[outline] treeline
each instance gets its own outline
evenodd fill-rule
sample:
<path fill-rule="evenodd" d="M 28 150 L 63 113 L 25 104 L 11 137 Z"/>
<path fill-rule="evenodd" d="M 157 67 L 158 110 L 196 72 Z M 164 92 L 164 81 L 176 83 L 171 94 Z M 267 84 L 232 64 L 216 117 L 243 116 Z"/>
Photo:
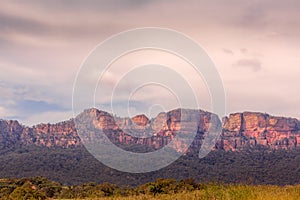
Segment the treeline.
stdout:
<path fill-rule="evenodd" d="M 137 199 L 188 199 L 192 200 L 207 199 L 222 199 L 226 200 L 237 199 L 247 199 L 251 200 L 262 199 L 275 199 L 277 200 L 300 199 L 300 185 L 290 186 L 255 185 L 209 183 L 197 183 L 192 179 L 187 179 L 179 181 L 172 179 L 161 179 L 138 186 L 134 187 L 124 186 L 118 186 L 114 184 L 106 183 L 98 184 L 94 183 L 90 183 L 71 186 L 64 186 L 60 183 L 54 182 L 42 177 L 37 177 L 33 178 L 11 179 L 0 179 L 0 199 L 13 200 L 31 200 L 62 199 L 101 199 L 105 200 L 112 199 L 128 200 Z"/>
<path fill-rule="evenodd" d="M 247 150 L 240 152 L 211 151 L 206 157 L 199 159 L 197 155 L 191 155 L 183 156 L 172 164 L 155 172 L 139 174 L 132 174 L 118 171 L 105 166 L 97 160 L 84 148 L 65 149 L 61 148 L 32 147 L 24 148 L 19 148 L 7 150 L 8 149 L 0 150 L 0 178 L 14 178 L 42 176 L 65 185 L 76 185 L 88 182 L 94 182 L 98 183 L 109 182 L 120 186 L 128 184 L 135 186 L 154 181 L 159 178 L 180 180 L 193 177 L 197 182 L 219 182 L 241 184 L 252 184 L 265 185 L 269 184 L 276 185 L 289 185 L 300 184 L 300 148 L 292 151 L 286 150 L 270 150 L 261 148 Z"/>
<path fill-rule="evenodd" d="M 118 186 L 114 184 L 106 183 L 99 184 L 93 183 L 89 183 L 72 186 L 64 186 L 60 183 L 54 182 L 42 177 L 37 177 L 33 178 L 9 179 L 0 179 L 0 198 L 3 199 L 19 200 L 36 199 L 42 200 L 50 198 L 53 199 L 75 199 L 92 198 L 109 197 L 113 196 L 118 197 L 123 197 L 143 195 L 148 195 L 155 196 L 161 194 L 174 194 L 184 192 L 189 192 L 203 189 L 209 186 L 206 184 L 200 184 L 195 182 L 194 179 L 188 179 L 177 181 L 174 179 L 159 179 L 154 182 L 150 182 L 136 187 L 122 186 Z"/>

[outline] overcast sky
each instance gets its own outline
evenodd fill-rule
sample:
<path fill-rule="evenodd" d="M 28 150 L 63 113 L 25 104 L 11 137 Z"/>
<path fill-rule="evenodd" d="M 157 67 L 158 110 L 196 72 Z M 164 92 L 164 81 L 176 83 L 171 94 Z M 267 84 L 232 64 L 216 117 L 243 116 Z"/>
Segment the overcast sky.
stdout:
<path fill-rule="evenodd" d="M 55 122 L 72 118 L 72 87 L 81 64 L 95 46 L 112 35 L 130 29 L 144 27 L 159 27 L 173 29 L 182 33 L 192 38 L 204 48 L 215 63 L 223 82 L 226 94 L 226 113 L 246 111 L 256 111 L 265 112 L 275 115 L 288 116 L 300 118 L 300 55 L 300 0 L 217 0 L 209 1 L 189 0 L 185 1 L 175 0 L 134 0 L 80 1 L 76 0 L 68 1 L 38 1 L 34 0 L 22 1 L 3 0 L 0 4 L 0 118 L 9 119 L 19 119 L 23 124 L 32 125 L 41 122 Z M 115 65 L 116 70 L 112 70 L 105 78 L 107 83 L 114 84 L 120 75 L 120 67 L 127 65 L 149 63 L 154 59 L 156 64 L 159 61 L 172 66 L 183 65 L 178 59 L 162 53 L 158 57 L 156 52 L 144 52 L 118 61 Z M 163 105 L 174 106 L 168 103 L 173 97 L 168 98 L 164 90 L 156 85 L 150 88 L 145 88 L 133 96 L 132 110 L 133 114 L 140 112 L 149 111 L 149 107 L 159 104 L 161 99 L 161 108 L 169 109 Z M 207 92 L 203 86 L 203 109 L 209 110 Z M 115 101 L 123 108 L 124 103 L 122 98 L 117 96 Z M 99 104 L 100 109 L 105 109 L 110 101 Z M 97 95 L 106 96 L 102 91 L 97 91 Z M 155 109 L 148 113 L 155 114 Z"/>

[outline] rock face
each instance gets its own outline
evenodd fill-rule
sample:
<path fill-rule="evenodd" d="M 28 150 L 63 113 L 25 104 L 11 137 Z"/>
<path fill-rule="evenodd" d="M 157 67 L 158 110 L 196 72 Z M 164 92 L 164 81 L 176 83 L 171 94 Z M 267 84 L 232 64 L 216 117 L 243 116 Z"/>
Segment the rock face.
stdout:
<path fill-rule="evenodd" d="M 184 152 L 188 147 L 184 142 L 175 139 L 177 132 L 187 137 L 191 132 L 195 133 L 197 140 L 192 145 L 198 148 L 207 134 L 209 129 L 213 130 L 221 126 L 221 122 L 215 114 L 199 110 L 176 109 L 166 113 L 161 113 L 155 118 L 150 120 L 144 115 L 138 115 L 132 118 L 124 118 L 114 117 L 108 113 L 94 109 L 89 109 L 79 115 L 76 119 L 77 130 L 79 130 L 81 138 L 85 144 L 91 142 L 99 143 L 102 142 L 102 137 L 98 141 L 99 134 L 99 130 L 105 133 L 108 138 L 114 143 L 118 145 L 143 145 L 154 149 L 158 149 L 168 144 L 173 141 L 172 145 L 177 151 Z M 210 122 L 212 118 L 217 119 L 214 123 Z"/>
<path fill-rule="evenodd" d="M 12 121 L 0 120 L 0 148 L 9 148 L 16 145 L 20 146 L 33 145 L 52 147 L 59 146 L 65 148 L 81 146 L 83 142 L 90 142 L 97 139 L 97 134 L 93 130 L 102 130 L 112 142 L 118 145 L 143 145 L 157 150 L 173 141 L 174 145 L 178 151 L 183 151 L 187 147 L 174 139 L 179 132 L 184 135 L 192 132 L 196 132 L 195 138 L 190 148 L 190 151 L 198 152 L 205 138 L 209 136 L 211 130 L 220 130 L 220 136 L 214 148 L 217 149 L 236 151 L 251 147 L 262 146 L 272 149 L 293 149 L 300 146 L 300 123 L 297 119 L 271 116 L 267 114 L 253 112 L 249 112 L 230 114 L 229 117 L 224 117 L 222 124 L 215 114 L 199 110 L 184 110 L 185 116 L 182 115 L 181 109 L 177 109 L 166 113 L 160 113 L 155 119 L 149 119 L 144 115 L 138 115 L 132 118 L 126 118 L 114 117 L 106 112 L 95 109 L 88 109 L 78 116 L 75 120 L 81 117 L 92 116 L 91 127 L 77 127 L 82 128 L 89 134 L 79 137 L 76 131 L 76 127 L 74 120 L 67 121 L 55 124 L 40 124 L 32 127 L 28 127 L 21 125 L 16 121 Z M 135 136 L 131 134 L 132 129 L 139 135 Z"/>
<path fill-rule="evenodd" d="M 221 141 L 220 139 L 216 147 L 226 150 L 239 150 L 244 148 L 257 146 L 260 145 L 273 149 L 291 149 L 295 148 L 300 145 L 300 123 L 297 119 L 291 118 L 277 117 L 271 116 L 267 114 L 251 112 L 245 112 L 243 113 L 239 113 L 231 114 L 223 119 L 223 128 L 221 136 Z"/>
<path fill-rule="evenodd" d="M 80 139 L 76 133 L 75 127 L 73 121 L 71 120 L 65 122 L 61 122 L 57 124 L 40 124 L 36 126 L 30 127 L 26 127 L 18 123 L 18 121 L 11 121 L 13 120 L 8 121 L 0 120 L 0 148 L 9 148 L 14 146 L 31 145 L 45 146 L 49 147 L 56 146 L 60 146 L 66 148 L 73 146 L 81 145 Z"/>
<path fill-rule="evenodd" d="M 9 147 L 15 145 L 20 145 L 21 135 L 22 132 L 24 127 L 19 124 L 18 121 L 8 120 L 10 121 L 0 120 L 0 147 Z"/>
<path fill-rule="evenodd" d="M 148 118 L 143 114 L 141 115 L 139 115 L 135 116 L 131 119 L 133 123 L 134 123 L 138 126 L 145 126 L 150 122 Z"/>

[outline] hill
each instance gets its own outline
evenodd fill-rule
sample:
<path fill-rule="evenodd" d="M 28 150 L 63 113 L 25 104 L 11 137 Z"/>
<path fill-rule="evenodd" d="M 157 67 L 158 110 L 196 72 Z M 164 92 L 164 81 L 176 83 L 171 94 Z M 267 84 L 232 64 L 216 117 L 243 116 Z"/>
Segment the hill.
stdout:
<path fill-rule="evenodd" d="M 136 185 L 156 180 L 158 178 L 173 178 L 178 180 L 188 178 L 193 178 L 197 181 L 202 182 L 248 183 L 255 184 L 273 184 L 280 185 L 300 183 L 300 152 L 299 148 L 300 130 L 300 123 L 297 119 L 271 116 L 267 114 L 246 112 L 233 114 L 227 117 L 223 118 L 223 122 L 215 120 L 213 125 L 210 119 L 215 118 L 214 114 L 199 110 L 186 110 L 192 113 L 189 118 L 189 123 L 197 125 L 197 131 L 194 141 L 188 150 L 182 157 L 166 168 L 150 173 L 134 174 L 117 171 L 107 167 L 98 161 L 85 149 L 79 136 L 76 131 L 74 119 L 56 124 L 41 124 L 31 127 L 24 126 L 15 121 L 0 120 L 0 177 L 25 177 L 42 176 L 68 185 L 89 182 L 109 182 L 120 185 Z M 180 115 L 179 109 L 159 114 L 155 119 L 149 119 L 143 115 L 137 116 L 131 119 L 114 117 L 108 113 L 94 109 L 88 109 L 82 114 L 94 116 L 95 122 L 93 126 L 104 129 L 110 140 L 123 149 L 135 152 L 148 152 L 157 150 L 170 143 L 184 124 Z M 202 159 L 198 159 L 198 152 L 212 125 L 216 131 L 220 126 L 220 137 L 210 153 Z M 148 130 L 153 136 L 146 138 L 137 138 L 125 132 L 136 123 L 141 132 Z M 183 150 L 178 147 L 178 151 Z"/>

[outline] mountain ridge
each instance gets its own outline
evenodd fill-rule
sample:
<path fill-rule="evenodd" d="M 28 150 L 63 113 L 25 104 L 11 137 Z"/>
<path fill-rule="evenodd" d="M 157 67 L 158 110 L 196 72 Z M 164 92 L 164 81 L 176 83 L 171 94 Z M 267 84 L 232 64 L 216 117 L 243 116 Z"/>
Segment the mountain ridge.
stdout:
<path fill-rule="evenodd" d="M 300 121 L 295 118 L 273 116 L 265 113 L 244 111 L 243 113 L 234 113 L 222 118 L 222 121 L 217 122 L 214 126 L 222 126 L 219 139 L 213 149 L 221 149 L 227 151 L 234 151 L 261 145 L 271 149 L 293 149 L 300 146 Z M 109 137 L 115 144 L 125 144 L 129 145 L 138 144 L 147 146 L 156 149 L 168 144 L 175 136 L 177 131 L 183 128 L 189 129 L 186 127 L 180 127 L 184 124 L 180 122 L 180 112 L 182 109 L 175 109 L 168 112 L 163 112 L 159 114 L 155 118 L 149 119 L 143 114 L 135 116 L 131 118 L 114 117 L 107 112 L 94 108 L 84 110 L 83 113 L 94 113 L 99 115 L 99 119 L 95 121 L 94 125 L 99 128 L 106 129 Z M 31 127 L 25 126 L 14 120 L 0 120 L 0 147 L 7 148 L 14 145 L 33 145 L 51 147 L 59 146 L 65 148 L 77 146 L 82 146 L 81 139 L 77 133 L 73 118 L 56 124 L 42 123 Z M 205 137 L 209 133 L 208 129 L 212 126 L 211 117 L 216 115 L 207 111 L 188 109 L 183 109 L 189 112 L 199 112 L 199 118 L 191 116 L 190 123 L 199 127 L 194 141 L 191 146 L 191 150 L 198 151 Z M 125 132 L 133 127 L 133 126 L 142 133 L 150 130 L 153 137 L 137 139 Z"/>
<path fill-rule="evenodd" d="M 70 120 L 54 124 L 41 124 L 31 127 L 22 126 L 17 120 L 0 121 L 0 178 L 43 176 L 55 181 L 59 181 L 65 185 L 93 182 L 101 183 L 108 182 L 120 185 L 135 185 L 153 181 L 159 178 L 172 178 L 179 179 L 193 178 L 199 182 L 214 182 L 258 184 L 277 184 L 282 185 L 299 183 L 300 171 L 299 163 L 300 159 L 299 136 L 299 121 L 295 119 L 269 116 L 263 113 L 235 113 L 218 122 L 222 127 L 219 139 L 211 152 L 201 159 L 197 156 L 209 129 L 211 113 L 202 110 L 197 119 L 190 117 L 191 124 L 199 124 L 195 138 L 188 151 L 172 164 L 164 168 L 154 172 L 134 174 L 119 171 L 106 166 L 100 162 L 85 148 L 76 132 L 74 120 Z M 143 115 L 133 119 L 137 122 L 137 128 L 152 127 L 151 131 L 160 129 L 151 137 L 140 138 L 132 137 L 116 125 L 116 120 L 124 128 L 130 128 L 131 121 L 127 117 L 127 120 L 114 119 L 109 113 L 93 109 L 93 113 L 86 112 L 87 115 L 97 116 L 91 130 L 97 130 L 98 126 L 111 127 L 104 131 L 110 140 L 119 147 L 129 151 L 142 153 L 156 150 L 168 144 L 176 134 L 180 124 L 178 112 L 173 111 L 168 115 L 162 114 L 158 117 L 156 122 L 151 124 Z M 259 142 L 268 142 L 261 146 Z"/>

